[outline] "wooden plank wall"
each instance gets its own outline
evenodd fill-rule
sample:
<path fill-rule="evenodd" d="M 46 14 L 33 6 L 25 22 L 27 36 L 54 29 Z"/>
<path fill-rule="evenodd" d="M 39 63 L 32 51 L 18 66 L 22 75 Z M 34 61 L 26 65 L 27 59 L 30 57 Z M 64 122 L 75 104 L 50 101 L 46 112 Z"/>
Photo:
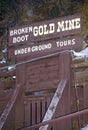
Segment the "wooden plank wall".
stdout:
<path fill-rule="evenodd" d="M 59 69 L 60 64 L 59 61 L 59 57 L 53 57 L 51 58 L 43 59 L 39 61 L 34 62 L 27 64 L 26 69 L 27 67 L 26 71 L 27 79 L 26 87 L 26 91 L 36 91 L 49 89 L 56 88 L 56 87 L 59 82 L 59 76 L 60 78 L 59 73 L 60 67 Z"/>
<path fill-rule="evenodd" d="M 58 85 L 60 80 L 63 79 L 68 79 L 68 81 L 71 77 L 70 72 L 71 67 L 70 69 L 71 64 L 69 54 L 66 54 L 62 55 L 62 54 L 59 56 L 53 57 L 46 59 L 44 59 L 40 61 L 29 64 L 27 64 L 27 73 L 25 74 L 29 74 L 27 76 L 26 93 L 29 92 L 29 93 L 33 92 L 39 96 L 41 93 L 45 91 L 47 95 L 48 94 L 48 90 L 52 90 L 54 95 L 55 90 L 54 92 L 53 89 L 56 89 Z M 36 105 L 38 106 L 38 108 L 36 108 L 40 110 L 41 111 L 36 114 L 41 113 L 42 110 L 44 115 L 45 114 L 47 106 L 45 106 L 46 103 L 47 105 L 47 101 L 48 101 L 50 105 L 50 101 L 51 102 L 49 99 L 51 98 L 48 96 L 47 100 L 43 99 L 42 101 L 38 101 L 37 96 L 35 99 L 37 100 L 37 105 L 35 100 L 34 102 L 31 101 L 31 105 L 29 100 L 29 102 L 27 101 L 26 103 L 27 109 L 25 108 L 26 110 L 26 115 L 27 119 L 26 120 L 27 125 L 29 124 L 27 123 L 31 121 L 30 125 L 32 125 L 39 122 L 36 122 L 35 119 L 36 113 L 35 109 Z M 55 116 L 55 117 L 60 116 L 64 114 L 70 113 L 71 112 L 70 95 L 70 87 L 69 81 L 67 85 L 67 86 L 59 104 L 58 103 L 58 108 L 56 113 Z M 54 124 L 47 129 L 51 130 L 51 129 L 53 130 L 57 128 L 58 129 L 66 129 L 66 128 L 70 130 L 71 126 L 71 121 L 69 120 L 70 121 L 65 120 L 64 124 L 64 126 L 62 122 L 59 122 L 59 126 L 58 124 L 56 125 Z M 29 116 L 28 115 L 27 113 L 34 113 L 32 114 L 34 115 Z M 31 117 L 32 118 L 32 116 L 34 117 L 32 119 L 27 118 L 29 117 Z M 27 111 L 28 109 L 28 105 L 30 109 L 29 110 L 28 112 Z M 42 104 L 42 105 L 39 109 L 40 104 Z M 65 58 L 66 60 L 68 62 L 65 62 Z M 33 112 L 32 111 L 30 112 L 31 109 L 33 110 Z M 37 91 L 37 93 L 34 92 Z M 42 107 L 43 109 L 40 108 Z M 39 98 L 41 99 L 41 97 Z M 45 97 L 42 97 L 43 98 Z M 44 104 L 44 107 L 43 105 Z"/>

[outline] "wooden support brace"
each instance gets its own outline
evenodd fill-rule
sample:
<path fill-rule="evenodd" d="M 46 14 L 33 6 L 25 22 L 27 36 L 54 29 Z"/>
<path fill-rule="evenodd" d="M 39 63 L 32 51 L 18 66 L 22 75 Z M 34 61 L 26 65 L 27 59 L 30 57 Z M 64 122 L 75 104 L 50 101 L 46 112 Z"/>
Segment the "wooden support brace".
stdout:
<path fill-rule="evenodd" d="M 14 104 L 17 98 L 20 91 L 21 86 L 17 86 L 14 91 L 12 97 L 7 104 L 6 107 L 3 112 L 0 118 L 0 130 L 2 129 L 5 122 Z"/>
<path fill-rule="evenodd" d="M 48 108 L 48 109 L 46 113 L 42 122 L 51 120 L 54 114 L 59 101 L 60 101 L 61 98 L 65 87 L 67 83 L 67 80 L 61 80 L 54 95 L 49 107 Z M 38 129 L 41 130 L 47 130 L 47 129 L 49 125 L 44 125 L 46 126 L 42 126 Z"/>

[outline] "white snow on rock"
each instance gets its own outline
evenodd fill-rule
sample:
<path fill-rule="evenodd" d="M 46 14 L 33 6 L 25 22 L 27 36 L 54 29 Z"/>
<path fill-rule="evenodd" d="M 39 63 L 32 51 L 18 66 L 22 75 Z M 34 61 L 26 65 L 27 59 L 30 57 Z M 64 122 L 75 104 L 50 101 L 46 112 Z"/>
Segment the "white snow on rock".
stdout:
<path fill-rule="evenodd" d="M 83 130 L 88 130 L 88 125 L 82 128 L 80 129 Z"/>
<path fill-rule="evenodd" d="M 6 48 L 1 51 L 4 53 L 8 52 L 7 51 L 7 48 Z"/>
<path fill-rule="evenodd" d="M 1 64 L 6 63 L 6 58 L 3 58 L 0 62 Z"/>
<path fill-rule="evenodd" d="M 76 58 L 74 59 L 81 58 L 88 58 L 88 47 L 84 49 L 79 52 L 76 52 L 73 50 L 70 51 L 72 52 L 74 57 Z"/>
<path fill-rule="evenodd" d="M 16 65 L 11 65 L 9 66 L 8 67 L 8 71 L 12 71 L 12 70 L 16 69 Z"/>

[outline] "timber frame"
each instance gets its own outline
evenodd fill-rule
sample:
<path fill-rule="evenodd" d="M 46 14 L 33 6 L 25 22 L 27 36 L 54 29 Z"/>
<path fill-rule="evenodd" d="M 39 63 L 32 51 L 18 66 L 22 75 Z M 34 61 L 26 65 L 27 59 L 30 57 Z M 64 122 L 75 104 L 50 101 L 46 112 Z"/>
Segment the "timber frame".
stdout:
<path fill-rule="evenodd" d="M 29 63 L 18 65 L 16 68 L 16 72 L 15 71 L 10 73 L 9 75 L 13 75 L 15 72 L 17 77 L 16 84 L 15 88 L 13 90 L 9 96 L 12 97 L 7 101 L 6 105 L 7 104 L 2 113 L 0 117 L 0 129 L 3 130 L 7 130 L 7 128 L 13 130 L 18 130 L 16 129 L 22 130 L 33 129 L 33 130 L 37 128 L 40 130 L 46 130 L 67 129 L 71 130 L 73 127 L 77 127 L 79 129 L 85 124 L 87 124 L 88 120 L 88 115 L 87 117 L 88 109 L 88 100 L 87 102 L 88 93 L 87 95 L 88 90 L 87 73 L 83 72 L 88 69 L 87 62 L 88 64 L 87 59 L 79 60 L 74 60 L 69 52 L 65 52 L 58 55 L 45 58 L 41 59 L 36 59 L 38 60 Z M 42 74 L 40 78 L 41 78 L 41 80 L 37 79 L 36 74 L 39 76 L 41 72 L 40 69 L 44 71 L 44 75 L 42 78 L 43 72 Z M 38 86 L 37 81 L 40 82 L 38 87 L 35 88 L 35 84 L 33 84 L 34 80 Z M 47 84 L 47 75 L 50 76 L 49 82 Z M 36 72 L 32 70 L 33 66 L 35 68 Z M 35 74 L 32 80 L 33 73 Z M 46 66 L 50 69 L 48 70 L 47 68 L 46 70 Z M 46 81 L 45 83 L 44 81 L 44 76 Z M 27 75 L 27 73 L 29 69 L 29 73 Z M 12 119 L 12 123 L 10 125 L 10 123 Z M 59 72 L 56 74 L 57 70 Z M 2 74 L 4 77 L 4 72 Z M 50 72 L 50 75 L 47 73 Z M 31 77 L 31 81 L 30 83 L 30 79 Z M 40 87 L 42 84 L 42 88 Z M 64 120 L 64 124 L 63 126 L 63 122 Z M 79 71 L 82 70 L 82 72 Z M 31 85 L 28 84 L 31 83 Z M 31 67 L 31 72 L 30 70 Z M 55 77 L 58 76 L 57 78 Z"/>

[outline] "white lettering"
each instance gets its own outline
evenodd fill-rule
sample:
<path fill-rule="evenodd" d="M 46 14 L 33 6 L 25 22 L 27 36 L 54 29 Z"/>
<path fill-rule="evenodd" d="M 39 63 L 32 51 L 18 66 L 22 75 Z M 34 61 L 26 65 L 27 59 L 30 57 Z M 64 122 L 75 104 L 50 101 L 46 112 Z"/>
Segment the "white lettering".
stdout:
<path fill-rule="evenodd" d="M 81 24 L 80 26 L 80 18 L 76 18 L 75 20 L 76 24 L 75 22 L 76 26 L 75 28 L 77 29 L 80 28 Z"/>
<path fill-rule="evenodd" d="M 38 36 L 38 27 L 36 25 L 33 29 L 33 34 L 34 36 Z"/>
<path fill-rule="evenodd" d="M 14 51 L 14 55 L 18 55 L 25 54 L 31 52 L 31 48 L 29 46 L 28 48 L 24 48 L 17 50 Z"/>
<path fill-rule="evenodd" d="M 37 46 L 34 46 L 26 48 L 18 49 L 20 50 L 15 50 L 14 53 L 15 56 L 18 55 L 26 54 L 32 52 L 33 53 L 34 52 L 43 51 L 47 49 L 51 49 L 52 48 L 52 44 L 50 43 L 41 45 Z"/>
<path fill-rule="evenodd" d="M 68 28 L 68 20 L 66 20 L 65 23 L 65 29 L 67 32 Z"/>
<path fill-rule="evenodd" d="M 49 23 L 50 29 L 49 34 L 50 32 L 50 34 L 55 32 L 55 25 L 56 24 L 52 23 L 50 25 Z"/>
<path fill-rule="evenodd" d="M 24 28 L 12 30 L 10 30 L 10 36 L 12 36 L 24 34 L 31 32 L 32 32 L 32 27 L 26 27 Z"/>
<path fill-rule="evenodd" d="M 74 18 L 73 20 L 69 20 L 69 25 L 68 26 L 69 30 L 75 29 L 75 25 Z"/>
<path fill-rule="evenodd" d="M 19 36 L 22 32 L 22 29 L 18 29 L 18 34 Z"/>
<path fill-rule="evenodd" d="M 68 40 L 68 45 L 71 45 L 71 40 Z"/>
<path fill-rule="evenodd" d="M 49 30 L 47 30 L 47 25 L 44 25 L 44 35 L 48 34 L 49 32 Z"/>
<path fill-rule="evenodd" d="M 43 26 L 39 26 L 39 34 L 40 36 L 43 35 Z"/>
<path fill-rule="evenodd" d="M 25 35 L 23 36 L 19 37 L 21 36 L 17 37 L 13 37 L 13 43 L 18 43 L 23 41 L 27 41 L 28 40 L 28 36 L 30 35 Z"/>
<path fill-rule="evenodd" d="M 73 46 L 76 42 L 75 39 L 72 39 L 72 44 Z"/>
<path fill-rule="evenodd" d="M 32 52 L 41 51 L 45 50 L 46 49 L 51 49 L 52 45 L 50 42 L 49 44 L 45 44 L 37 46 L 33 46 L 31 49 Z"/>
<path fill-rule="evenodd" d="M 13 31 L 11 29 L 10 34 L 10 36 L 13 36 Z"/>
<path fill-rule="evenodd" d="M 75 18 L 75 19 L 63 21 L 56 23 L 58 24 L 57 31 L 57 32 L 64 31 L 72 30 L 80 28 L 81 24 L 80 26 L 80 18 Z"/>
<path fill-rule="evenodd" d="M 40 36 L 50 34 L 55 32 L 55 27 L 54 23 L 50 23 L 52 24 L 49 24 L 49 28 L 46 24 L 44 25 L 40 25 L 39 27 L 35 26 L 33 29 L 33 35 L 36 36 Z"/>
<path fill-rule="evenodd" d="M 58 22 L 58 25 L 57 32 L 64 31 L 65 30 L 64 25 L 64 21 L 60 21 L 62 22 Z"/>
<path fill-rule="evenodd" d="M 57 47 L 70 46 L 75 44 L 75 39 L 69 40 L 69 39 L 64 41 L 60 41 L 56 42 Z"/>
<path fill-rule="evenodd" d="M 14 30 L 14 35 L 17 35 L 17 30 Z"/>
<path fill-rule="evenodd" d="M 14 53 L 14 55 L 17 55 L 17 50 L 15 50 Z"/>

